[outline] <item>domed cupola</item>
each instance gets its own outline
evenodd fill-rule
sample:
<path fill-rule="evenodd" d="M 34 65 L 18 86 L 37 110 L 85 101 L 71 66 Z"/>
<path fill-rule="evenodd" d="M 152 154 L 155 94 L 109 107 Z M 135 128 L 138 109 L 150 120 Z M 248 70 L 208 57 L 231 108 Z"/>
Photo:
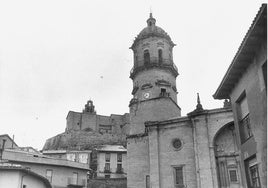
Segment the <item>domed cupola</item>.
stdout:
<path fill-rule="evenodd" d="M 153 18 L 152 13 L 150 13 L 150 17 L 147 20 L 147 27 L 146 27 L 138 34 L 133 43 L 131 47 L 129 48 L 133 49 L 137 43 L 141 40 L 152 36 L 156 36 L 166 38 L 172 47 L 176 46 L 175 45 L 168 34 L 162 28 L 158 26 L 156 26 L 156 20 L 157 19 Z"/>
<path fill-rule="evenodd" d="M 156 68 L 156 67 L 170 71 L 175 78 L 178 74 L 177 68 L 173 62 L 173 57 L 172 50 L 175 45 L 168 34 L 160 27 L 156 26 L 156 19 L 154 19 L 151 12 L 147 22 L 147 26 L 138 34 L 133 43 L 130 49 L 132 49 L 134 53 L 134 66 L 129 77 L 133 80 L 136 74 L 144 70 L 147 70 L 151 68 Z"/>
<path fill-rule="evenodd" d="M 156 20 L 156 19 L 152 17 L 152 13 L 150 13 L 150 16 L 148 20 L 147 19 L 147 24 L 149 27 L 154 26 L 155 26 Z"/>

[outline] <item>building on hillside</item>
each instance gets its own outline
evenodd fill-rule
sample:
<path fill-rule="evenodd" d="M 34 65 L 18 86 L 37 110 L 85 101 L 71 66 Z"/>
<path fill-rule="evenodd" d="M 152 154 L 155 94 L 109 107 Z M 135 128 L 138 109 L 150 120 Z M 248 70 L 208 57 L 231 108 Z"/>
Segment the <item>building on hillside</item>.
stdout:
<path fill-rule="evenodd" d="M 168 34 L 161 28 L 156 25 L 156 20 L 151 14 L 147 21 L 147 25 L 138 35 L 130 48 L 134 51 L 134 66 L 130 73 L 130 77 L 133 81 L 132 98 L 129 105 L 130 111 L 130 130 L 127 139 L 127 184 L 128 188 L 157 188 L 172 187 L 181 188 L 234 187 L 241 187 L 240 159 L 235 137 L 232 111 L 227 100 L 223 108 L 207 110 L 202 107 L 199 96 L 197 98 L 197 105 L 195 110 L 182 117 L 177 99 L 178 89 L 176 85 L 176 78 L 178 75 L 178 69 L 173 61 L 172 49 L 175 45 Z"/>
<path fill-rule="evenodd" d="M 90 150 L 80 150 L 82 151 L 76 150 L 45 150 L 41 153 L 47 156 L 63 159 L 76 162 L 82 163 L 90 165 L 90 158 L 92 151 Z"/>
<path fill-rule="evenodd" d="M 86 130 L 95 131 L 102 133 L 126 133 L 128 128 L 129 120 L 129 115 L 130 114 L 126 113 L 123 115 L 119 115 L 113 114 L 110 116 L 97 115 L 95 110 L 95 106 L 93 105 L 93 101 L 89 100 L 85 106 L 83 112 L 79 112 L 69 111 L 69 112 L 66 119 L 67 120 L 66 131 Z"/>
<path fill-rule="evenodd" d="M 232 104 L 233 113 L 234 117 L 235 131 L 237 138 L 238 147 L 241 154 L 240 159 L 241 163 L 243 186 L 252 188 L 267 187 L 267 5 L 263 4 L 249 29 L 223 79 L 214 95 L 214 99 L 230 99 Z"/>
<path fill-rule="evenodd" d="M 27 169 L 39 175 L 47 178 L 51 184 L 53 188 L 66 187 L 86 187 L 87 183 L 87 176 L 90 170 L 88 164 L 85 164 L 66 160 L 49 157 L 41 154 L 29 152 L 22 151 L 18 149 L 5 149 L 3 153 L 3 160 L 9 163 L 14 164 L 18 164 Z"/>
<path fill-rule="evenodd" d="M 116 145 L 103 145 L 105 146 L 100 146 L 96 149 L 97 153 L 97 176 L 98 178 L 102 177 L 107 178 L 125 178 L 127 173 L 126 174 L 127 158 L 127 149 L 122 146 Z"/>
<path fill-rule="evenodd" d="M 79 151 L 65 150 L 46 150 L 42 151 L 43 154 L 47 156 L 63 159 L 76 162 L 88 164 L 89 168 L 95 160 L 96 162 L 96 173 L 94 177 L 97 178 L 125 178 L 126 176 L 126 166 L 127 162 L 126 161 L 127 149 L 122 146 L 118 145 L 105 145 L 101 146 L 98 146 L 92 150 L 83 150 Z M 95 159 L 94 157 L 95 154 Z"/>
<path fill-rule="evenodd" d="M 13 165 L 9 163 L 0 163 L 0 187 L 5 188 L 26 188 L 30 187 L 39 188 L 53 188 L 48 180 L 48 179 L 28 169 L 24 168 L 20 165 Z"/>
<path fill-rule="evenodd" d="M 27 146 L 29 147 L 19 147 L 20 150 L 32 153 L 36 153 L 41 154 L 38 150 L 33 148 L 34 147 Z"/>

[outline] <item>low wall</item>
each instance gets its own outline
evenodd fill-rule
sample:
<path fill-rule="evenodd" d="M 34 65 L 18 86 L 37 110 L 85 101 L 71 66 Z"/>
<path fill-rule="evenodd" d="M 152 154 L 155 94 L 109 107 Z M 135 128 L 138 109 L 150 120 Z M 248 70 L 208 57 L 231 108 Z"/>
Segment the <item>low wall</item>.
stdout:
<path fill-rule="evenodd" d="M 127 178 L 98 178 L 96 179 L 90 179 L 88 185 L 88 187 L 86 188 L 127 188 Z"/>

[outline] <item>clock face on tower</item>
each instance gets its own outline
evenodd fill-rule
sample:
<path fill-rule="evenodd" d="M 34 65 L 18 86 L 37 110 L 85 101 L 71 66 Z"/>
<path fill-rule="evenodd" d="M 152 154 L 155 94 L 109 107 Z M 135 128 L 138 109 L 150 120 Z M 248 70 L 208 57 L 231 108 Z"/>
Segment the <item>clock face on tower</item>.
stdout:
<path fill-rule="evenodd" d="M 143 94 L 144 99 L 148 99 L 150 97 L 150 93 L 147 92 Z"/>

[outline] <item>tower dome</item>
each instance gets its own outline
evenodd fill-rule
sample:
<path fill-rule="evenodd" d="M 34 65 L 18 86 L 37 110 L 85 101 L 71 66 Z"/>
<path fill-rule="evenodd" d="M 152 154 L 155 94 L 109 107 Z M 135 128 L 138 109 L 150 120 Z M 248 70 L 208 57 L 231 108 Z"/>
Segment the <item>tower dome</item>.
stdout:
<path fill-rule="evenodd" d="M 150 14 L 150 16 L 147 20 L 147 27 L 146 27 L 138 34 L 133 43 L 131 47 L 129 48 L 133 49 L 137 43 L 141 40 L 145 39 L 149 37 L 154 37 L 152 36 L 166 38 L 172 47 L 176 46 L 175 45 L 172 41 L 169 35 L 160 27 L 155 25 L 156 21 L 155 17 L 154 19 L 151 12 Z"/>
<path fill-rule="evenodd" d="M 130 78 L 134 80 L 137 74 L 149 69 L 156 68 L 166 70 L 171 73 L 176 78 L 178 74 L 177 68 L 173 62 L 173 57 L 172 50 L 175 45 L 168 34 L 160 27 L 156 25 L 156 19 L 154 19 L 151 12 L 147 22 L 147 26 L 138 34 L 133 43 L 130 49 L 132 49 L 134 53 L 134 66 L 130 74 Z"/>

